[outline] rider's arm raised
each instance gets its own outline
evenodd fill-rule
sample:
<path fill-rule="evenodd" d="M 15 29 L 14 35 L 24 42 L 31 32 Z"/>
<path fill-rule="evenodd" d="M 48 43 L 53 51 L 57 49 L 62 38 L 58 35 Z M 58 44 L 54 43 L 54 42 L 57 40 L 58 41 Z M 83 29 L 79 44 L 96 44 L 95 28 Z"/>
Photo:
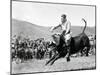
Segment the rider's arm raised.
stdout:
<path fill-rule="evenodd" d="M 60 23 L 58 26 L 52 27 L 51 31 L 55 30 L 56 29 L 62 25 Z"/>

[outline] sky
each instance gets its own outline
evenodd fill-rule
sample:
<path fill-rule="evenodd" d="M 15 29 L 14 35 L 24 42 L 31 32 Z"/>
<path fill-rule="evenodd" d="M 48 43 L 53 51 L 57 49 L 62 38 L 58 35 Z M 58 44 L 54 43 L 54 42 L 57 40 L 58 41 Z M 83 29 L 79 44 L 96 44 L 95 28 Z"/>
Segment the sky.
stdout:
<path fill-rule="evenodd" d="M 66 14 L 67 15 L 67 19 L 70 21 L 72 26 L 84 26 L 84 22 L 80 19 L 84 18 L 87 22 L 87 26 L 91 26 L 89 27 L 95 26 L 95 7 L 91 6 L 86 6 L 72 5 L 54 4 L 42 3 L 28 2 L 24 2 L 12 1 L 12 18 L 25 21 L 38 25 L 43 26 L 56 26 L 60 23 L 61 17 L 62 14 Z"/>

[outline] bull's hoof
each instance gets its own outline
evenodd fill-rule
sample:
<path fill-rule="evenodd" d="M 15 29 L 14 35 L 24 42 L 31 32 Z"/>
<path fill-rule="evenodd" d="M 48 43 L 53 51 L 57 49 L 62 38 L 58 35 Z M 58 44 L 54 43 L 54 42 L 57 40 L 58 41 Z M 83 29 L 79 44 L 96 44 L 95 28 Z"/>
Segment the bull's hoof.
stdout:
<path fill-rule="evenodd" d="M 47 61 L 45 65 L 46 65 L 47 67 L 48 63 Z"/>
<path fill-rule="evenodd" d="M 87 57 L 90 55 L 86 54 L 86 58 Z"/>
<path fill-rule="evenodd" d="M 49 64 L 52 65 L 53 65 L 53 63 Z"/>
<path fill-rule="evenodd" d="M 70 60 L 70 58 L 67 58 L 67 62 L 71 61 Z"/>
<path fill-rule="evenodd" d="M 86 57 L 90 56 L 88 55 L 90 54 L 86 53 Z"/>
<path fill-rule="evenodd" d="M 48 63 L 44 64 L 47 66 Z"/>

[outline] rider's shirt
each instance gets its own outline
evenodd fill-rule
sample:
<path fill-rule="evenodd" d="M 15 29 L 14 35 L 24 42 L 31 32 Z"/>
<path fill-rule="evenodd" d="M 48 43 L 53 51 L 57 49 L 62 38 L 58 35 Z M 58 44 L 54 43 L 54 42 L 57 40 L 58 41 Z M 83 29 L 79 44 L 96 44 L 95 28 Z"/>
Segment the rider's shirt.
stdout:
<path fill-rule="evenodd" d="M 69 21 L 65 21 L 67 22 L 61 24 L 61 27 L 64 32 L 65 29 L 66 33 L 69 33 L 71 29 L 70 25 L 71 27 L 71 23 Z"/>
<path fill-rule="evenodd" d="M 67 30 L 67 22 L 66 22 L 61 25 L 62 29 L 63 30 Z"/>
<path fill-rule="evenodd" d="M 62 33 L 64 32 L 64 38 L 66 43 L 68 43 L 69 39 L 70 41 L 71 35 L 70 31 L 71 29 L 71 25 L 70 21 L 65 21 L 67 22 L 61 23 L 59 25 L 61 28 L 63 32 Z M 50 30 L 53 30 L 55 28 L 56 30 L 56 27 L 54 27 Z M 54 41 L 55 42 L 57 43 L 58 42 Z M 58 43 L 59 45 L 59 40 Z M 56 32 L 56 34 L 57 34 L 57 33 Z"/>

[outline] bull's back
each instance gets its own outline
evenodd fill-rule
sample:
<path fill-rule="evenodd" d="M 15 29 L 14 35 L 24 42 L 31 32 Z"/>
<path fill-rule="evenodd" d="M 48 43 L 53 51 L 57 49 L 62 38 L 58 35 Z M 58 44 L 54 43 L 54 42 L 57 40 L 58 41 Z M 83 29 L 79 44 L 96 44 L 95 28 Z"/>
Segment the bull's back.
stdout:
<path fill-rule="evenodd" d="M 73 54 L 79 52 L 83 45 L 83 40 L 82 42 L 83 35 L 81 34 L 77 35 L 79 36 L 72 37 L 71 46 L 71 54 Z"/>
<path fill-rule="evenodd" d="M 77 49 L 78 49 L 81 43 L 81 39 L 80 36 L 76 36 L 75 38 L 74 36 L 71 42 L 72 44 L 72 48 Z"/>

